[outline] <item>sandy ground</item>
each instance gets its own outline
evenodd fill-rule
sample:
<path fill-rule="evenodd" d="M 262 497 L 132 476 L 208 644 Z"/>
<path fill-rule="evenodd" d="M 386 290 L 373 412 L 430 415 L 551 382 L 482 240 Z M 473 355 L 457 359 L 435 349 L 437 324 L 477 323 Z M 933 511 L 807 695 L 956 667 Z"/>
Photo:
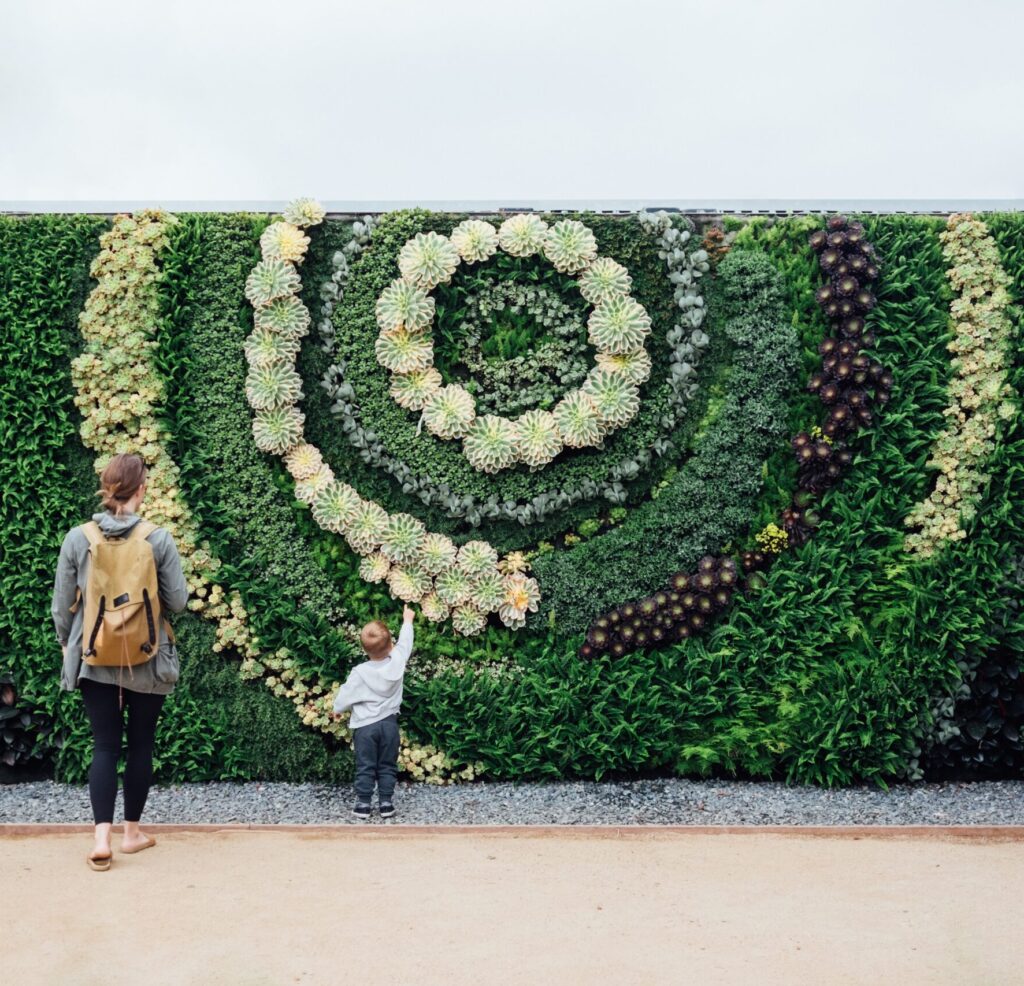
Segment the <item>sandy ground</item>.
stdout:
<path fill-rule="evenodd" d="M 90 839 L 82 835 L 6 836 L 0 840 L 3 880 L 2 979 L 5 983 L 70 986 L 190 984 L 359 984 L 475 986 L 593 984 L 740 984 L 744 986 L 865 984 L 1001 986 L 1024 984 L 1024 842 L 960 842 L 898 838 L 819 838 L 770 834 L 653 833 L 629 838 L 588 834 L 385 834 L 272 832 L 160 833 L 158 846 L 136 856 L 117 856 L 109 873 L 92 873 L 83 862 Z"/>

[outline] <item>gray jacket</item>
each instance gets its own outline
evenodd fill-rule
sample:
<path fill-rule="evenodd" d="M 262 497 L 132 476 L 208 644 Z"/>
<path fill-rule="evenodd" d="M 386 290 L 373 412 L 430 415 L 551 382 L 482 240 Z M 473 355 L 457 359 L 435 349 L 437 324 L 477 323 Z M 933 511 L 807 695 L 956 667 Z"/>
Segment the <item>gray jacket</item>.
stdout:
<path fill-rule="evenodd" d="M 160 645 L 154 659 L 130 668 L 90 666 L 81 660 L 84 613 L 84 599 L 88 573 L 88 539 L 77 526 L 65 536 L 60 553 L 53 592 L 52 613 L 58 641 L 66 648 L 61 678 L 61 688 L 74 691 L 83 677 L 103 683 L 118 684 L 131 691 L 167 695 L 173 691 L 179 672 L 178 654 L 174 644 L 170 642 L 162 622 L 159 629 Z M 158 528 L 146 538 L 152 548 L 156 565 L 161 606 L 164 611 L 179 612 L 185 608 L 188 594 L 179 554 L 173 539 L 165 530 Z M 92 516 L 106 536 L 125 536 L 140 519 L 136 514 L 118 516 L 104 512 Z M 83 604 L 72 614 L 78 590 L 82 593 Z"/>

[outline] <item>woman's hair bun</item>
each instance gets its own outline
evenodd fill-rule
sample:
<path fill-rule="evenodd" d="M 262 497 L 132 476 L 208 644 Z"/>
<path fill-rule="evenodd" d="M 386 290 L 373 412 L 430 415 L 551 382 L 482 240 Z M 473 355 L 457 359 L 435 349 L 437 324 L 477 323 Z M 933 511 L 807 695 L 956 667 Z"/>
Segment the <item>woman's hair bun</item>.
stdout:
<path fill-rule="evenodd" d="M 146 480 L 146 468 L 143 459 L 138 454 L 122 453 L 113 456 L 102 472 L 100 478 L 101 489 L 96 493 L 101 499 L 104 508 L 115 513 L 121 512 L 126 502 L 132 498 Z"/>

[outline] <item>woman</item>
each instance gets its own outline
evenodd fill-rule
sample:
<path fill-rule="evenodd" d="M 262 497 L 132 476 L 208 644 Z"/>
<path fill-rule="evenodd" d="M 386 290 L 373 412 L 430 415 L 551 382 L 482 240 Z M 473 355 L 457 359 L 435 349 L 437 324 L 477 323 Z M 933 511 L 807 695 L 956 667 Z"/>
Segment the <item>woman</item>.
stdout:
<path fill-rule="evenodd" d="M 153 641 L 160 641 L 149 659 L 142 653 L 143 663 L 106 667 L 83 661 L 83 629 L 90 558 L 90 540 L 83 526 L 69 531 L 62 544 L 55 581 L 52 610 L 57 636 L 63 651 L 62 689 L 81 689 L 95 747 L 89 774 L 89 788 L 95 827 L 95 846 L 86 859 L 92 870 L 109 870 L 112 858 L 110 838 L 117 787 L 117 770 L 122 748 L 122 734 L 127 726 L 127 751 L 124 778 L 124 833 L 120 851 L 133 854 L 156 844 L 140 830 L 139 823 L 152 779 L 152 754 L 157 723 L 165 697 L 172 692 L 178 676 L 178 656 L 164 620 L 147 614 Z M 146 491 L 146 467 L 138 455 L 120 454 L 113 457 L 100 476 L 103 511 L 92 517 L 100 531 L 92 529 L 94 539 L 127 539 L 140 520 L 137 513 Z M 171 535 L 157 527 L 145 535 L 155 563 L 160 612 L 183 610 L 187 600 L 187 588 L 178 551 Z M 91 652 L 98 625 L 92 631 L 85 650 Z M 145 526 L 136 533 L 142 537 Z"/>

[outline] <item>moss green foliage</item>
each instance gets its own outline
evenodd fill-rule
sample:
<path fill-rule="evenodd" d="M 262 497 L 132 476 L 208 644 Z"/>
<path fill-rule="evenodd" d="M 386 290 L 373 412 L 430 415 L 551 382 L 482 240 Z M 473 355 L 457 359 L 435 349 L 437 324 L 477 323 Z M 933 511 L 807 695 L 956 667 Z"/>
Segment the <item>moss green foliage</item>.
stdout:
<path fill-rule="evenodd" d="M 76 318 L 89 289 L 88 265 L 99 249 L 98 235 L 110 225 L 103 219 L 81 216 L 43 216 L 23 218 L 0 217 L 0 399 L 4 410 L 0 424 L 0 478 L 3 542 L 0 548 L 0 674 L 8 684 L 11 706 L 18 709 L 18 723 L 0 723 L 0 760 L 8 766 L 39 758 L 57 738 L 46 731 L 61 706 L 58 688 L 60 656 L 49 611 L 53 572 L 62 538 L 68 529 L 94 509 L 95 480 L 89 455 L 77 441 L 78 418 L 70 378 L 70 360 L 80 349 Z M 43 728 L 30 740 L 14 728 L 27 715 Z"/>
<path fill-rule="evenodd" d="M 658 497 L 636 507 L 617 529 L 573 549 L 538 558 L 534 573 L 543 588 L 542 618 L 553 612 L 557 625 L 568 633 L 581 632 L 595 615 L 658 588 L 676 571 L 691 568 L 702 555 L 715 554 L 746 531 L 762 485 L 764 458 L 786 438 L 787 398 L 795 377 L 796 334 L 784 319 L 777 272 L 762 255 L 733 250 L 718 268 L 718 282 L 711 300 L 712 334 L 722 333 L 734 347 L 728 391 L 713 422 L 704 433 L 692 457 L 660 491 Z"/>

